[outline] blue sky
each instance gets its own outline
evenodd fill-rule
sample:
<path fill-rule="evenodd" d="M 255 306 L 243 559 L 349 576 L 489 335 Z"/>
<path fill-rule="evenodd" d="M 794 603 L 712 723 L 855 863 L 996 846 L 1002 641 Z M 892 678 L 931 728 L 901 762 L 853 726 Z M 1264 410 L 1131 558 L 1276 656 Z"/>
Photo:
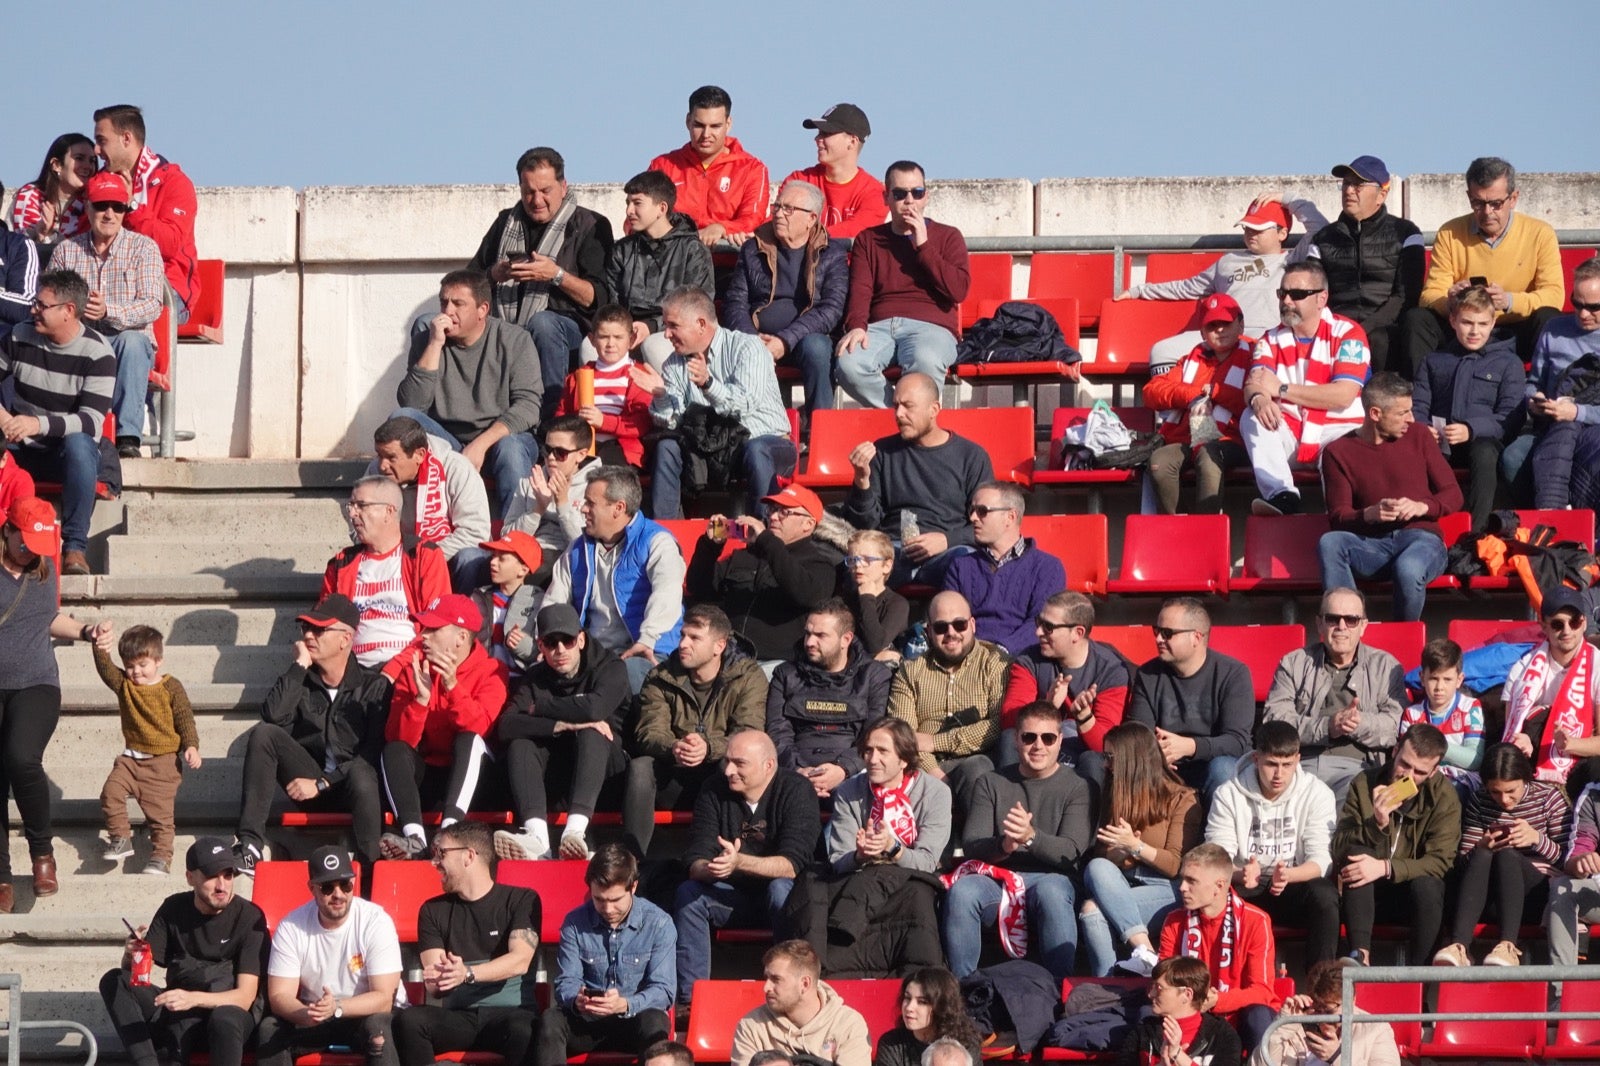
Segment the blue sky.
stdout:
<path fill-rule="evenodd" d="M 801 119 L 843 99 L 862 105 L 874 124 L 863 164 L 876 171 L 899 156 L 919 159 L 934 178 L 1304 173 L 1371 151 L 1400 173 L 1459 172 L 1473 155 L 1500 154 L 1529 172 L 1594 169 L 1593 4 L 1457 0 L 1451 3 L 1142 3 L 916 0 L 786 3 L 513 0 L 510 4 L 275 2 L 251 5 L 183 0 L 138 8 L 89 0 L 80 4 L 14 3 L 6 13 L 8 116 L 0 148 L 0 179 L 10 188 L 32 179 L 50 139 L 67 130 L 89 131 L 95 106 L 130 101 L 145 107 L 152 147 L 181 163 L 199 185 L 403 184 L 509 182 L 515 156 L 534 143 L 558 147 L 573 181 L 624 181 L 657 153 L 682 144 L 686 93 L 703 82 L 722 84 L 734 97 L 735 134 L 779 176 L 814 159 Z"/>

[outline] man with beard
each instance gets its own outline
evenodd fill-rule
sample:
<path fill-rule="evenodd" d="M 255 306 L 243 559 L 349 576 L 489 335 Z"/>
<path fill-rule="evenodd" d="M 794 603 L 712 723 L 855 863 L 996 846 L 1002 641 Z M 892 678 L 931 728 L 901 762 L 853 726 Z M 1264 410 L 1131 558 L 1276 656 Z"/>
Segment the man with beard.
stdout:
<path fill-rule="evenodd" d="M 1566 782 L 1569 797 L 1578 797 L 1586 785 L 1600 778 L 1600 691 L 1595 681 L 1600 655 L 1584 636 L 1590 624 L 1585 596 L 1575 590 L 1561 586 L 1546 593 L 1540 604 L 1540 624 L 1545 640 L 1518 660 L 1509 673 L 1503 691 L 1506 707 L 1506 726 L 1502 740 L 1514 744 L 1533 761 L 1538 780 Z"/>
<path fill-rule="evenodd" d="M 758 1051 L 773 1050 L 807 1061 L 827 1061 L 839 1066 L 868 1066 L 872 1058 L 866 1022 L 860 1013 L 846 1004 L 840 995 L 821 979 L 820 962 L 811 947 L 799 939 L 773 945 L 763 956 L 764 1004 L 745 1015 L 735 1028 L 731 1052 L 731 1066 L 747 1066 Z"/>
<path fill-rule="evenodd" d="M 999 767 L 1014 765 L 1018 757 L 1012 731 L 1019 708 L 1037 700 L 1046 700 L 1064 710 L 1062 755 L 1071 762 L 1086 752 L 1102 750 L 1104 734 L 1123 720 L 1132 676 L 1132 666 L 1118 650 L 1089 637 L 1096 619 L 1094 604 L 1083 592 L 1063 591 L 1049 597 L 1034 621 L 1037 642 L 1015 658 L 1009 670 L 1002 713 L 1002 733 L 996 761 Z"/>

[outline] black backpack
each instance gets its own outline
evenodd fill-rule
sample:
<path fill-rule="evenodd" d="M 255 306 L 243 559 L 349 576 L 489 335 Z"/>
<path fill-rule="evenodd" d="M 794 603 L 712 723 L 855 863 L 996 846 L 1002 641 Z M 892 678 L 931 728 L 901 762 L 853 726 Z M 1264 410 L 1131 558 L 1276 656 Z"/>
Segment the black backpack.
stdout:
<path fill-rule="evenodd" d="M 1057 361 L 1072 364 L 1081 362 L 1081 354 L 1066 343 L 1059 325 L 1050 313 L 1039 306 L 1011 300 L 1000 305 L 991 317 L 979 320 L 966 331 L 958 346 L 957 364 Z"/>

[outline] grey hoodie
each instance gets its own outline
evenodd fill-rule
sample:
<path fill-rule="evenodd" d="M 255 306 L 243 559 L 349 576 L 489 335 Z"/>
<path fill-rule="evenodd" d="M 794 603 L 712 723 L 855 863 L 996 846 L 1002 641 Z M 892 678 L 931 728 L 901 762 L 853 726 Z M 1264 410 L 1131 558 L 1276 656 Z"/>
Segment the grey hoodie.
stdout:
<path fill-rule="evenodd" d="M 1269 801 L 1262 793 L 1252 753 L 1239 758 L 1235 776 L 1214 792 L 1205 835 L 1207 840 L 1226 849 L 1241 868 L 1254 856 L 1265 869 L 1281 861 L 1295 867 L 1308 861 L 1315 862 L 1325 877 L 1331 865 L 1331 839 L 1338 815 L 1330 786 L 1300 767 L 1280 797 Z"/>

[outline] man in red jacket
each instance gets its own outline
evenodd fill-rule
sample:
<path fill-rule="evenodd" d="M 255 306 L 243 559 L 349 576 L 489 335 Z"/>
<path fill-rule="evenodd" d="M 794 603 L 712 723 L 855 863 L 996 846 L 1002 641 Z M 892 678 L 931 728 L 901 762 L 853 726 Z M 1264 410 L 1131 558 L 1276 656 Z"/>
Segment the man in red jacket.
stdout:
<path fill-rule="evenodd" d="M 694 219 L 701 241 L 709 247 L 724 239 L 741 245 L 769 216 L 770 185 L 766 165 L 744 150 L 738 139 L 731 137 L 731 99 L 724 89 L 710 85 L 697 88 L 689 97 L 686 124 L 691 139 L 679 149 L 653 158 L 648 169 L 667 173 L 677 189 L 675 210 Z"/>
<path fill-rule="evenodd" d="M 124 227 L 154 240 L 162 255 L 167 280 L 177 299 L 176 317 L 180 324 L 186 321 L 200 294 L 194 233 L 197 200 L 194 185 L 178 166 L 148 149 L 144 121 L 139 107 L 124 104 L 105 107 L 94 112 L 94 137 L 98 153 L 108 171 L 121 175 L 132 190 L 132 210 L 124 217 Z"/>
<path fill-rule="evenodd" d="M 381 765 L 382 777 L 401 833 L 386 833 L 380 840 L 380 851 L 385 859 L 410 859 L 422 856 L 427 847 L 422 821 L 423 791 L 443 803 L 442 829 L 464 818 L 469 809 L 489 752 L 485 739 L 508 700 L 508 671 L 506 665 L 489 655 L 474 637 L 482 625 L 482 616 L 469 596 L 450 594 L 439 599 L 416 618 L 423 631 L 419 646 L 404 653 L 391 701 Z"/>

